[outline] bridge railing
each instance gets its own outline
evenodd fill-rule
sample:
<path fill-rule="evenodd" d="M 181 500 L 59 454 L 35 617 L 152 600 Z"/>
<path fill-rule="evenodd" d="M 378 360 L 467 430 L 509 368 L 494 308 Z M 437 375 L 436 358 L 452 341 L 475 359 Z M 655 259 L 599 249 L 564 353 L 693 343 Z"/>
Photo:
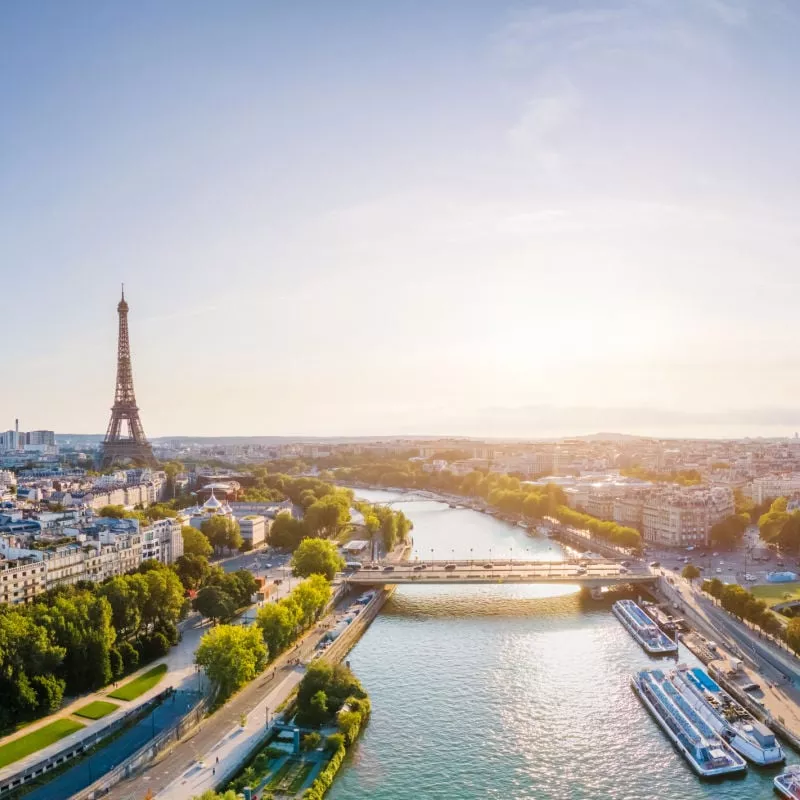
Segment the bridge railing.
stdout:
<path fill-rule="evenodd" d="M 381 568 L 385 566 L 414 566 L 424 564 L 430 567 L 444 566 L 450 564 L 458 566 L 477 566 L 490 563 L 495 566 L 594 566 L 621 565 L 625 558 L 613 559 L 609 558 L 591 559 L 577 557 L 557 560 L 547 560 L 521 559 L 508 557 L 510 558 L 488 558 L 458 559 L 446 560 L 422 558 L 414 560 L 405 560 L 397 562 L 378 561 L 373 563 L 378 564 Z"/>

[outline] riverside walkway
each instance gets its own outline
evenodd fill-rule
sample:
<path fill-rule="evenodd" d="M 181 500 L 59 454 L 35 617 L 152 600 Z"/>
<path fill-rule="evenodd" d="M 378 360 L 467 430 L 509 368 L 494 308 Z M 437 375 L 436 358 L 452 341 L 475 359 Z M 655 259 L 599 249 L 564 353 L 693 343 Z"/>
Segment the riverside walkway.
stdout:
<path fill-rule="evenodd" d="M 577 585 L 594 588 L 625 583 L 638 584 L 655 582 L 658 578 L 648 567 L 626 568 L 619 562 L 610 560 L 592 561 L 574 559 L 562 561 L 522 561 L 496 560 L 403 562 L 399 563 L 369 565 L 357 571 L 346 573 L 342 580 L 347 584 L 358 586 L 417 584 L 443 584 L 530 583 L 541 584 L 548 583 Z"/>

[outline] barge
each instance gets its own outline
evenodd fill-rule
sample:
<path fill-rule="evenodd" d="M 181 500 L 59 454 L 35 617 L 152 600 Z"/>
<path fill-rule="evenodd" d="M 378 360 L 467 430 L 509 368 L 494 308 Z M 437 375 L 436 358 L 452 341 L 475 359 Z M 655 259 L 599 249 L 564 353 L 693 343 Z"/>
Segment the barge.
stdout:
<path fill-rule="evenodd" d="M 746 770 L 746 761 L 728 745 L 691 707 L 670 679 L 662 670 L 641 670 L 631 677 L 632 687 L 642 702 L 691 767 L 699 776 L 707 778 L 741 773 Z"/>
<path fill-rule="evenodd" d="M 646 652 L 652 655 L 675 655 L 678 651 L 678 645 L 663 633 L 647 614 L 633 601 L 627 599 L 623 599 L 614 603 L 611 610 L 632 636 Z"/>
<path fill-rule="evenodd" d="M 680 665 L 671 675 L 673 682 L 686 700 L 706 723 L 740 754 L 753 763 L 764 766 L 777 764 L 785 761 L 785 754 L 772 731 L 760 722 L 726 692 L 700 667 L 689 669 L 686 665 Z"/>

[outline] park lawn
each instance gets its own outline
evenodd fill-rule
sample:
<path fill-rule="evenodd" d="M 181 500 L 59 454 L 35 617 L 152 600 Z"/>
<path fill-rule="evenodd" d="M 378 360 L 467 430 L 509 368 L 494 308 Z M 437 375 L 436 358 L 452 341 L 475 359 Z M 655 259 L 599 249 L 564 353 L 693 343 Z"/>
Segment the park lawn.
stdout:
<path fill-rule="evenodd" d="M 105 701 L 94 701 L 73 712 L 75 715 L 94 720 L 98 720 L 119 708 L 118 704 Z"/>
<path fill-rule="evenodd" d="M 749 589 L 754 596 L 765 601 L 770 606 L 789 600 L 796 600 L 800 599 L 800 581 L 796 582 L 792 582 L 769 584 L 763 584 L 754 586 Z"/>
<path fill-rule="evenodd" d="M 18 760 L 41 750 L 67 736 L 85 727 L 82 723 L 66 718 L 55 720 L 55 721 L 26 735 L 11 741 L 4 745 L 0 746 L 0 769 Z"/>
<path fill-rule="evenodd" d="M 161 681 L 167 672 L 167 665 L 162 663 L 124 685 L 108 696 L 112 698 L 129 701 L 136 698 L 153 687 Z"/>

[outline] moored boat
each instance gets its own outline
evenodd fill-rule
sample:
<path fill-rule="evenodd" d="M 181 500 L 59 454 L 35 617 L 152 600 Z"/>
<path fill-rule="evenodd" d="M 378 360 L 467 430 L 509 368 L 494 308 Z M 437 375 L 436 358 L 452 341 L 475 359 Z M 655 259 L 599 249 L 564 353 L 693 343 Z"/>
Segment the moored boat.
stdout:
<path fill-rule="evenodd" d="M 662 670 L 641 670 L 632 676 L 632 686 L 642 702 L 694 771 L 702 777 L 712 777 L 739 773 L 746 770 L 746 761 L 706 724 L 684 699 L 671 680 Z"/>
<path fill-rule="evenodd" d="M 646 652 L 653 655 L 668 655 L 677 653 L 678 647 L 676 643 L 667 637 L 634 601 L 628 599 L 624 599 L 614 603 L 612 607 L 613 612 L 628 631 Z"/>
<path fill-rule="evenodd" d="M 781 796 L 790 800 L 800 800 L 800 765 L 791 765 L 785 769 L 782 773 L 774 778 L 773 783 L 775 788 Z"/>
<path fill-rule="evenodd" d="M 723 689 L 700 667 L 689 669 L 686 665 L 680 665 L 674 672 L 674 683 L 686 700 L 705 722 L 739 753 L 752 762 L 761 765 L 778 764 L 785 760 L 785 754 L 772 731 L 760 722 Z"/>

